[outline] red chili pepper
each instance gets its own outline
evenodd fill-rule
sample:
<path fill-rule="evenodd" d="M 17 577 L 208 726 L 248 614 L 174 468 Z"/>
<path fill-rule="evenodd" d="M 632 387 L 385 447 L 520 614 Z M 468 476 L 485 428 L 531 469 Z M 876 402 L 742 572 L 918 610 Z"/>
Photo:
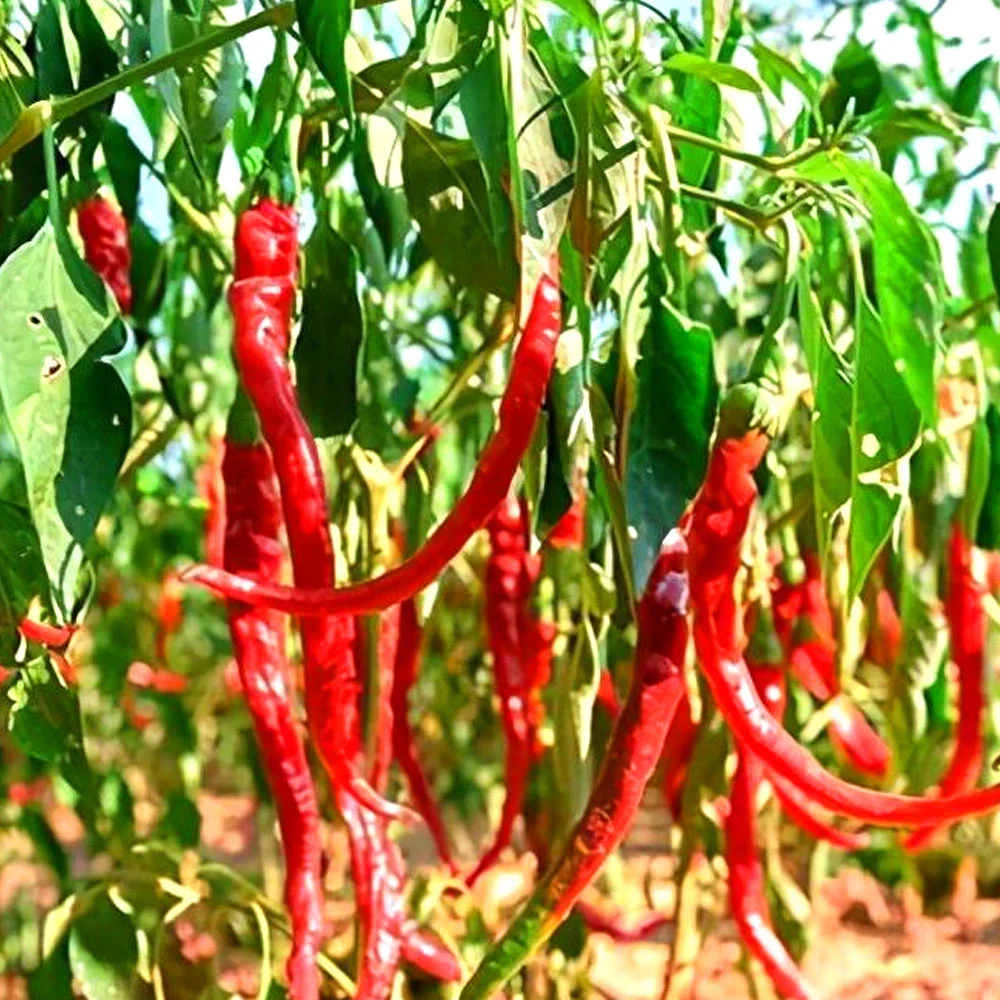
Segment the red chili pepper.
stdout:
<path fill-rule="evenodd" d="M 429 585 L 461 550 L 475 531 L 481 528 L 507 493 L 521 460 L 530 443 L 552 369 L 560 328 L 560 299 L 553 258 L 552 273 L 542 276 L 534 296 L 531 311 L 514 355 L 508 385 L 500 405 L 498 427 L 481 456 L 465 493 L 418 551 L 403 563 L 378 577 L 356 585 L 334 589 L 327 585 L 314 584 L 285 587 L 258 584 L 209 567 L 199 565 L 188 570 L 184 576 L 213 590 L 221 595 L 299 615 L 314 616 L 332 613 L 370 613 L 397 604 Z"/>
<path fill-rule="evenodd" d="M 485 593 L 485 610 L 490 652 L 493 660 L 493 675 L 500 703 L 500 715 L 506 743 L 506 794 L 499 826 L 493 841 L 466 880 L 470 886 L 493 865 L 510 842 L 516 819 L 520 815 L 532 757 L 532 728 L 527 714 L 530 685 L 529 668 L 524 631 L 525 611 L 532 581 L 524 566 L 528 543 L 526 514 L 516 497 L 510 495 L 496 509 L 488 524 L 491 548 L 486 570 Z"/>
<path fill-rule="evenodd" d="M 621 944 L 634 943 L 647 940 L 664 928 L 673 925 L 673 918 L 653 912 L 642 915 L 638 920 L 626 921 L 621 914 L 609 915 L 599 908 L 584 900 L 580 900 L 576 905 L 576 909 L 591 932 L 605 934 L 615 942 Z"/>
<path fill-rule="evenodd" d="M 612 723 L 617 722 L 622 708 L 616 692 L 613 679 L 609 671 L 603 670 L 601 674 L 596 698 L 596 702 L 605 712 Z"/>
<path fill-rule="evenodd" d="M 846 850 L 859 850 L 868 844 L 868 836 L 863 832 L 852 832 L 838 829 L 816 814 L 808 799 L 797 787 L 780 777 L 772 773 L 767 776 L 784 814 L 802 830 L 814 839 L 827 841 Z M 748 660 L 748 666 L 761 699 L 773 717 L 780 724 L 784 716 L 787 694 L 784 672 L 779 668 L 767 665 L 749 666 Z"/>
<path fill-rule="evenodd" d="M 295 581 L 302 587 L 330 587 L 334 579 L 334 555 L 329 528 L 325 483 L 315 441 L 300 410 L 288 363 L 290 315 L 295 292 L 296 261 L 298 248 L 295 210 L 265 200 L 244 212 L 238 221 L 235 241 L 236 277 L 228 295 L 235 321 L 233 346 L 240 377 L 259 420 L 262 434 L 272 453 L 281 494 Z M 343 789 L 386 818 L 409 819 L 411 814 L 381 797 L 357 770 L 362 748 L 357 694 L 359 685 L 352 647 L 355 624 L 350 616 L 325 614 L 301 622 L 307 718 L 317 749 L 336 786 Z M 257 581 L 256 586 L 273 586 Z"/>
<path fill-rule="evenodd" d="M 188 683 L 188 678 L 173 671 L 162 669 L 156 669 L 141 661 L 134 661 L 130 666 L 127 673 L 127 680 L 134 686 L 141 689 L 152 690 L 162 694 L 179 694 L 186 690 Z"/>
<path fill-rule="evenodd" d="M 395 675 L 400 637 L 400 606 L 395 606 L 383 612 L 379 617 L 377 648 L 378 670 L 379 677 L 376 720 L 376 734 L 374 759 L 372 763 L 370 779 L 373 787 L 380 793 L 384 793 L 393 756 L 393 746 L 392 737 L 394 721 L 393 699 L 395 687 Z"/>
<path fill-rule="evenodd" d="M 690 701 L 685 692 L 680 702 L 666 737 L 661 762 L 663 781 L 662 789 L 665 801 L 675 821 L 681 817 L 684 791 L 686 785 L 690 761 L 699 728 L 693 719 Z"/>
<path fill-rule="evenodd" d="M 132 308 L 131 263 L 131 251 L 127 221 L 119 209 L 108 200 L 99 195 L 81 202 L 77 207 L 77 218 L 86 261 L 111 289 L 123 314 L 129 314 Z"/>
<path fill-rule="evenodd" d="M 752 430 L 739 437 L 720 437 L 714 446 L 705 483 L 684 519 L 689 540 L 695 645 L 699 660 L 719 709 L 740 743 L 762 759 L 767 768 L 799 787 L 813 803 L 837 813 L 873 823 L 892 826 L 942 822 L 993 810 L 1000 802 L 1000 786 L 948 798 L 908 797 L 865 789 L 835 778 L 773 720 L 757 693 L 741 655 L 741 644 L 733 585 L 739 566 L 741 544 L 757 494 L 752 474 L 764 455 L 769 439 L 761 430 Z"/>
<path fill-rule="evenodd" d="M 51 648 L 62 649 L 67 646 L 78 628 L 76 624 L 58 625 L 52 625 L 24 618 L 17 627 L 26 640 Z"/>
<path fill-rule="evenodd" d="M 585 539 L 586 517 L 586 492 L 580 491 L 576 495 L 571 506 L 555 525 L 546 537 L 546 543 L 554 548 L 582 549 Z"/>
<path fill-rule="evenodd" d="M 225 530 L 224 492 L 222 478 L 223 439 L 214 434 L 210 441 L 208 454 L 198 469 L 196 476 L 197 492 L 206 505 L 206 514 L 204 528 L 205 559 L 209 565 L 222 567 Z"/>
<path fill-rule="evenodd" d="M 323 919 L 322 858 L 318 809 L 304 745 L 300 736 L 289 689 L 289 673 L 284 654 L 284 628 L 274 613 L 232 602 L 228 610 L 235 657 L 275 801 L 286 860 L 285 898 L 292 925 L 292 949 L 287 963 L 291 997 L 295 1000 L 317 1000 L 319 985 L 316 961 L 322 945 Z M 226 445 L 223 469 L 226 492 L 227 520 L 224 553 L 225 565 L 235 572 L 258 575 L 262 579 L 276 579 L 281 572 L 282 552 L 279 540 L 281 509 L 270 456 L 264 444 L 241 444 L 231 440 Z"/>
<path fill-rule="evenodd" d="M 764 874 L 756 849 L 756 791 L 760 778 L 760 765 L 746 750 L 739 748 L 737 752 L 737 765 L 732 784 L 729 815 L 725 825 L 730 907 L 742 940 L 748 951 L 761 963 L 780 994 L 789 1000 L 816 1000 L 817 995 L 803 979 L 794 961 L 773 929 L 764 889 Z"/>
<path fill-rule="evenodd" d="M 156 657 L 161 664 L 167 662 L 167 645 L 170 637 L 179 629 L 183 619 L 183 587 L 176 572 L 169 571 L 163 577 L 156 609 L 156 618 L 157 626 L 155 643 Z"/>
<path fill-rule="evenodd" d="M 957 670 L 958 692 L 958 713 L 952 757 L 938 787 L 941 796 L 948 796 L 974 787 L 982 769 L 982 733 L 985 704 L 984 678 L 986 618 L 983 601 L 984 589 L 973 573 L 972 564 L 974 548 L 957 520 L 952 528 L 949 546 L 949 575 L 945 608 L 951 643 L 951 656 Z M 911 851 L 922 849 L 932 838 L 938 827 L 928 826 L 914 831 L 904 842 L 904 847 Z"/>
<path fill-rule="evenodd" d="M 902 624 L 891 594 L 885 587 L 880 587 L 876 593 L 872 618 L 865 654 L 866 658 L 875 664 L 888 668 L 894 666 L 898 660 L 903 640 Z"/>
<path fill-rule="evenodd" d="M 684 690 L 682 668 L 688 637 L 687 619 L 688 579 L 685 567 L 686 549 L 682 535 L 675 529 L 667 537 L 638 608 L 638 637 L 634 672 L 629 695 L 584 812 L 562 850 L 499 942 L 493 947 L 462 991 L 462 1000 L 480 1000 L 491 995 L 551 936 L 624 836 L 637 811 L 644 790 L 662 750 L 665 735 Z"/>
<path fill-rule="evenodd" d="M 406 778 L 410 795 L 431 833 L 441 860 L 454 872 L 457 868 L 450 851 L 447 833 L 429 782 L 418 758 L 414 737 L 409 721 L 409 694 L 416 680 L 423 630 L 418 620 L 414 603 L 411 598 L 400 606 L 399 638 L 392 691 L 392 743 L 394 755 Z"/>
<path fill-rule="evenodd" d="M 840 757 L 848 762 L 858 771 L 876 778 L 883 778 L 888 772 L 891 762 L 891 752 L 883 739 L 872 727 L 858 707 L 839 695 L 828 708 L 828 734 L 835 749 Z"/>

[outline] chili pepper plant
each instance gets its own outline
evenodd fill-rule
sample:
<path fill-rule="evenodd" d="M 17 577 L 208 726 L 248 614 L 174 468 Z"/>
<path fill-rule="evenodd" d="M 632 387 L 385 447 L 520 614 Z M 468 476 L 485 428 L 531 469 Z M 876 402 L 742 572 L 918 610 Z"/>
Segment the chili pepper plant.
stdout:
<path fill-rule="evenodd" d="M 654 945 L 663 1000 L 710 996 L 697 956 L 729 940 L 753 996 L 826 997 L 833 985 L 803 969 L 824 881 L 860 869 L 898 907 L 947 908 L 961 868 L 985 896 L 1000 893 L 996 716 L 1000 533 L 1000 213 L 996 207 L 998 67 L 968 3 L 865 2 L 433 0 L 143 0 L 2 0 L 0 27 L 0 993 L 37 998 L 292 998 L 639 996 L 630 974 L 601 980 L 599 949 Z"/>

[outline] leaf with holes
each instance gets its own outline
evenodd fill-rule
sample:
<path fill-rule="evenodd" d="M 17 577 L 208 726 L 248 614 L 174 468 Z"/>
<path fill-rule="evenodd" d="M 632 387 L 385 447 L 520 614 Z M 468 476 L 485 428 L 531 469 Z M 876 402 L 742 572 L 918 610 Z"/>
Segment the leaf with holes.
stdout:
<path fill-rule="evenodd" d="M 34 239 L 10 256 L 0 269 L 0 292 L 5 306 L 0 321 L 0 399 L 23 466 L 30 509 L 57 610 L 65 617 L 73 607 L 83 547 L 108 497 L 129 436 L 130 402 L 118 376 L 102 358 L 116 347 L 112 323 L 115 311 L 103 284 L 76 256 L 72 248 L 61 244 L 51 226 L 46 224 Z"/>

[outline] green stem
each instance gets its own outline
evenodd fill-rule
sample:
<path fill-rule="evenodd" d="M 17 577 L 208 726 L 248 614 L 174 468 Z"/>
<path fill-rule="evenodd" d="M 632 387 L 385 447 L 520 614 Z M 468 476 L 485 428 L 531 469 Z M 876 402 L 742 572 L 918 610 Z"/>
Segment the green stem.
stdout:
<path fill-rule="evenodd" d="M 49 111 L 51 123 L 55 125 L 109 98 L 118 92 L 165 71 L 184 66 L 201 58 L 210 52 L 261 28 L 268 27 L 283 29 L 290 27 L 296 20 L 295 2 L 286 2 L 260 12 L 236 24 L 224 26 L 156 58 L 130 68 L 79 93 L 66 98 L 36 102 L 22 112 L 20 117 L 33 126 L 20 128 L 15 124 L 15 130 L 0 146 L 0 163 L 4 162 L 39 135 L 44 128 L 45 110 Z"/>
<path fill-rule="evenodd" d="M 48 213 L 50 221 L 57 233 L 61 230 L 61 219 L 59 203 L 59 190 L 55 151 L 54 131 L 51 125 L 45 128 L 43 141 L 45 170 L 48 193 Z"/>

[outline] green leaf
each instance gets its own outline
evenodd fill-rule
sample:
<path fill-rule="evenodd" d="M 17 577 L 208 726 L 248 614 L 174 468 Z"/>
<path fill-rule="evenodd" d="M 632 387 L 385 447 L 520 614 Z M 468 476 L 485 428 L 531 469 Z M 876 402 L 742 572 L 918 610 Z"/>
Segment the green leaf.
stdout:
<path fill-rule="evenodd" d="M 69 938 L 69 958 L 74 978 L 87 1000 L 134 1000 L 139 984 L 137 977 L 138 953 L 135 928 L 131 920 L 112 903 L 109 897 L 104 895 L 74 921 Z"/>
<path fill-rule="evenodd" d="M 604 30 L 603 23 L 599 14 L 589 0 L 552 0 L 555 4 L 573 19 L 579 27 L 583 29 L 595 38 L 603 38 Z"/>
<path fill-rule="evenodd" d="M 882 91 L 883 84 L 881 70 L 869 49 L 852 37 L 836 57 L 832 71 L 832 79 L 821 100 L 822 119 L 826 124 L 839 125 L 851 100 L 855 115 L 866 114 L 873 109 Z"/>
<path fill-rule="evenodd" d="M 20 114 L 25 109 L 25 99 L 30 101 L 34 90 L 31 64 L 21 47 L 8 32 L 0 40 L 0 140 L 4 139 L 17 124 Z"/>
<path fill-rule="evenodd" d="M 1000 550 L 1000 410 L 992 402 L 988 407 L 982 422 L 985 432 L 986 470 L 986 482 L 975 534 L 975 543 L 978 547 L 991 550 Z"/>
<path fill-rule="evenodd" d="M 817 531 L 821 556 L 825 556 L 829 545 L 834 516 L 850 498 L 852 467 L 850 430 L 853 374 L 842 357 L 835 350 L 821 312 L 819 301 L 810 286 L 808 261 L 803 256 L 799 269 L 799 319 L 806 357 L 813 388 L 813 409 L 811 425 L 813 482 Z"/>
<path fill-rule="evenodd" d="M 925 82 L 937 98 L 947 100 L 948 95 L 941 75 L 937 53 L 937 36 L 928 13 L 911 3 L 905 3 L 904 8 L 904 15 L 916 32 L 918 48 L 923 65 Z"/>
<path fill-rule="evenodd" d="M 639 360 L 636 368 L 637 400 L 630 424 L 625 487 L 629 521 L 634 530 L 632 556 L 635 583 L 640 590 L 644 585 L 663 540 L 701 485 L 707 463 L 719 392 L 714 366 L 713 339 L 710 329 L 683 316 L 668 302 L 662 261 L 650 251 L 648 285 L 649 319 L 639 345 Z"/>
<path fill-rule="evenodd" d="M 471 141 L 454 139 L 434 132 L 408 120 L 403 140 L 402 165 L 405 191 L 410 212 L 420 228 L 422 239 L 441 268 L 464 285 L 492 292 L 509 301 L 513 299 L 516 281 L 513 248 L 499 256 L 494 244 L 486 185 L 475 147 Z"/>
<path fill-rule="evenodd" d="M 296 0 L 297 15 L 303 42 L 324 76 L 331 85 L 349 121 L 354 121 L 354 109 L 350 75 L 347 68 L 345 54 L 345 43 L 350 32 L 353 7 L 353 0 Z"/>
<path fill-rule="evenodd" d="M 761 77 L 778 98 L 782 100 L 782 80 L 787 81 L 799 91 L 805 99 L 809 107 L 814 106 L 819 98 L 817 88 L 805 71 L 784 55 L 755 40 L 751 50 L 757 62 Z"/>
<path fill-rule="evenodd" d="M 81 60 L 79 79 L 79 89 L 83 90 L 115 75 L 119 69 L 118 57 L 87 0 L 68 0 L 67 7 L 69 25 L 78 44 Z M 109 107 L 113 99 L 109 99 L 107 103 Z"/>
<path fill-rule="evenodd" d="M 664 69 L 690 75 L 723 86 L 727 86 L 760 95 L 762 91 L 760 83 L 751 73 L 729 64 L 718 63 L 694 52 L 678 52 L 671 56 L 663 65 Z"/>
<path fill-rule="evenodd" d="M 6 305 L 0 318 L 0 398 L 23 465 L 31 511 L 57 608 L 64 616 L 72 608 L 84 541 L 108 497 L 123 447 L 129 432 L 129 411 L 117 376 L 101 358 L 102 349 L 113 347 L 114 333 L 100 339 L 111 323 L 114 307 L 102 282 L 76 257 L 72 248 L 60 244 L 48 223 L 31 242 L 18 249 L 0 268 L 0 293 Z M 80 482 L 65 482 L 67 470 L 75 475 L 91 461 L 96 465 Z M 74 398 L 71 413 L 71 392 L 86 393 L 86 398 Z"/>
<path fill-rule="evenodd" d="M 941 318 L 941 266 L 937 242 L 927 227 L 915 213 L 893 180 L 871 164 L 832 154 L 831 159 L 870 213 L 877 303 L 887 347 L 925 422 L 929 425 L 936 423 L 936 384 L 939 330 Z"/>
<path fill-rule="evenodd" d="M 5 692 L 12 703 L 8 723 L 13 739 L 26 754 L 56 766 L 60 774 L 79 795 L 81 810 L 91 811 L 95 781 L 85 751 L 81 726 L 79 702 L 74 690 L 66 686 L 46 659 L 40 658 L 21 665 L 13 682 Z"/>
<path fill-rule="evenodd" d="M 993 209 L 986 231 L 986 244 L 989 263 L 989 267 L 995 293 L 1000 296 L 1000 204 Z"/>
<path fill-rule="evenodd" d="M 107 166 L 116 195 L 126 219 L 136 219 L 143 157 L 124 127 L 114 119 L 106 118 L 101 141 L 103 147 Z"/>
<path fill-rule="evenodd" d="M 314 434 L 321 438 L 346 433 L 352 426 L 357 415 L 357 376 L 358 358 L 364 335 L 364 321 L 358 294 L 358 265 L 356 253 L 342 237 L 325 223 L 322 217 L 305 249 L 304 293 L 301 331 L 294 350 L 298 391 L 303 411 Z"/>
<path fill-rule="evenodd" d="M 157 75 L 155 81 L 166 108 L 180 130 L 194 163 L 197 164 L 194 144 L 191 138 L 182 100 L 179 77 L 176 70 L 170 69 Z M 169 18 L 166 0 L 150 0 L 149 26 L 150 54 L 155 58 L 168 55 L 172 49 Z"/>
<path fill-rule="evenodd" d="M 970 119 L 978 111 L 984 88 L 987 82 L 987 78 L 994 65 L 993 58 L 988 56 L 972 66 L 965 72 L 957 84 L 949 102 L 952 109 L 956 114 Z"/>
<path fill-rule="evenodd" d="M 921 426 L 921 416 L 897 367 L 897 359 L 883 325 L 866 299 L 861 299 L 857 310 L 856 351 L 852 438 L 853 477 L 850 545 L 851 559 L 849 592 L 851 597 L 857 597 L 877 556 L 891 535 L 906 495 L 908 457 L 917 442 Z"/>
<path fill-rule="evenodd" d="M 34 60 L 37 76 L 39 97 L 64 96 L 72 93 L 75 88 L 64 39 L 56 0 L 43 0 L 39 8 L 34 27 Z"/>
<path fill-rule="evenodd" d="M 0 501 L 0 663 L 9 664 L 13 662 L 19 639 L 16 628 L 27 613 L 33 598 L 40 597 L 44 606 L 48 604 L 48 582 L 36 532 L 25 509 L 7 501 Z"/>

